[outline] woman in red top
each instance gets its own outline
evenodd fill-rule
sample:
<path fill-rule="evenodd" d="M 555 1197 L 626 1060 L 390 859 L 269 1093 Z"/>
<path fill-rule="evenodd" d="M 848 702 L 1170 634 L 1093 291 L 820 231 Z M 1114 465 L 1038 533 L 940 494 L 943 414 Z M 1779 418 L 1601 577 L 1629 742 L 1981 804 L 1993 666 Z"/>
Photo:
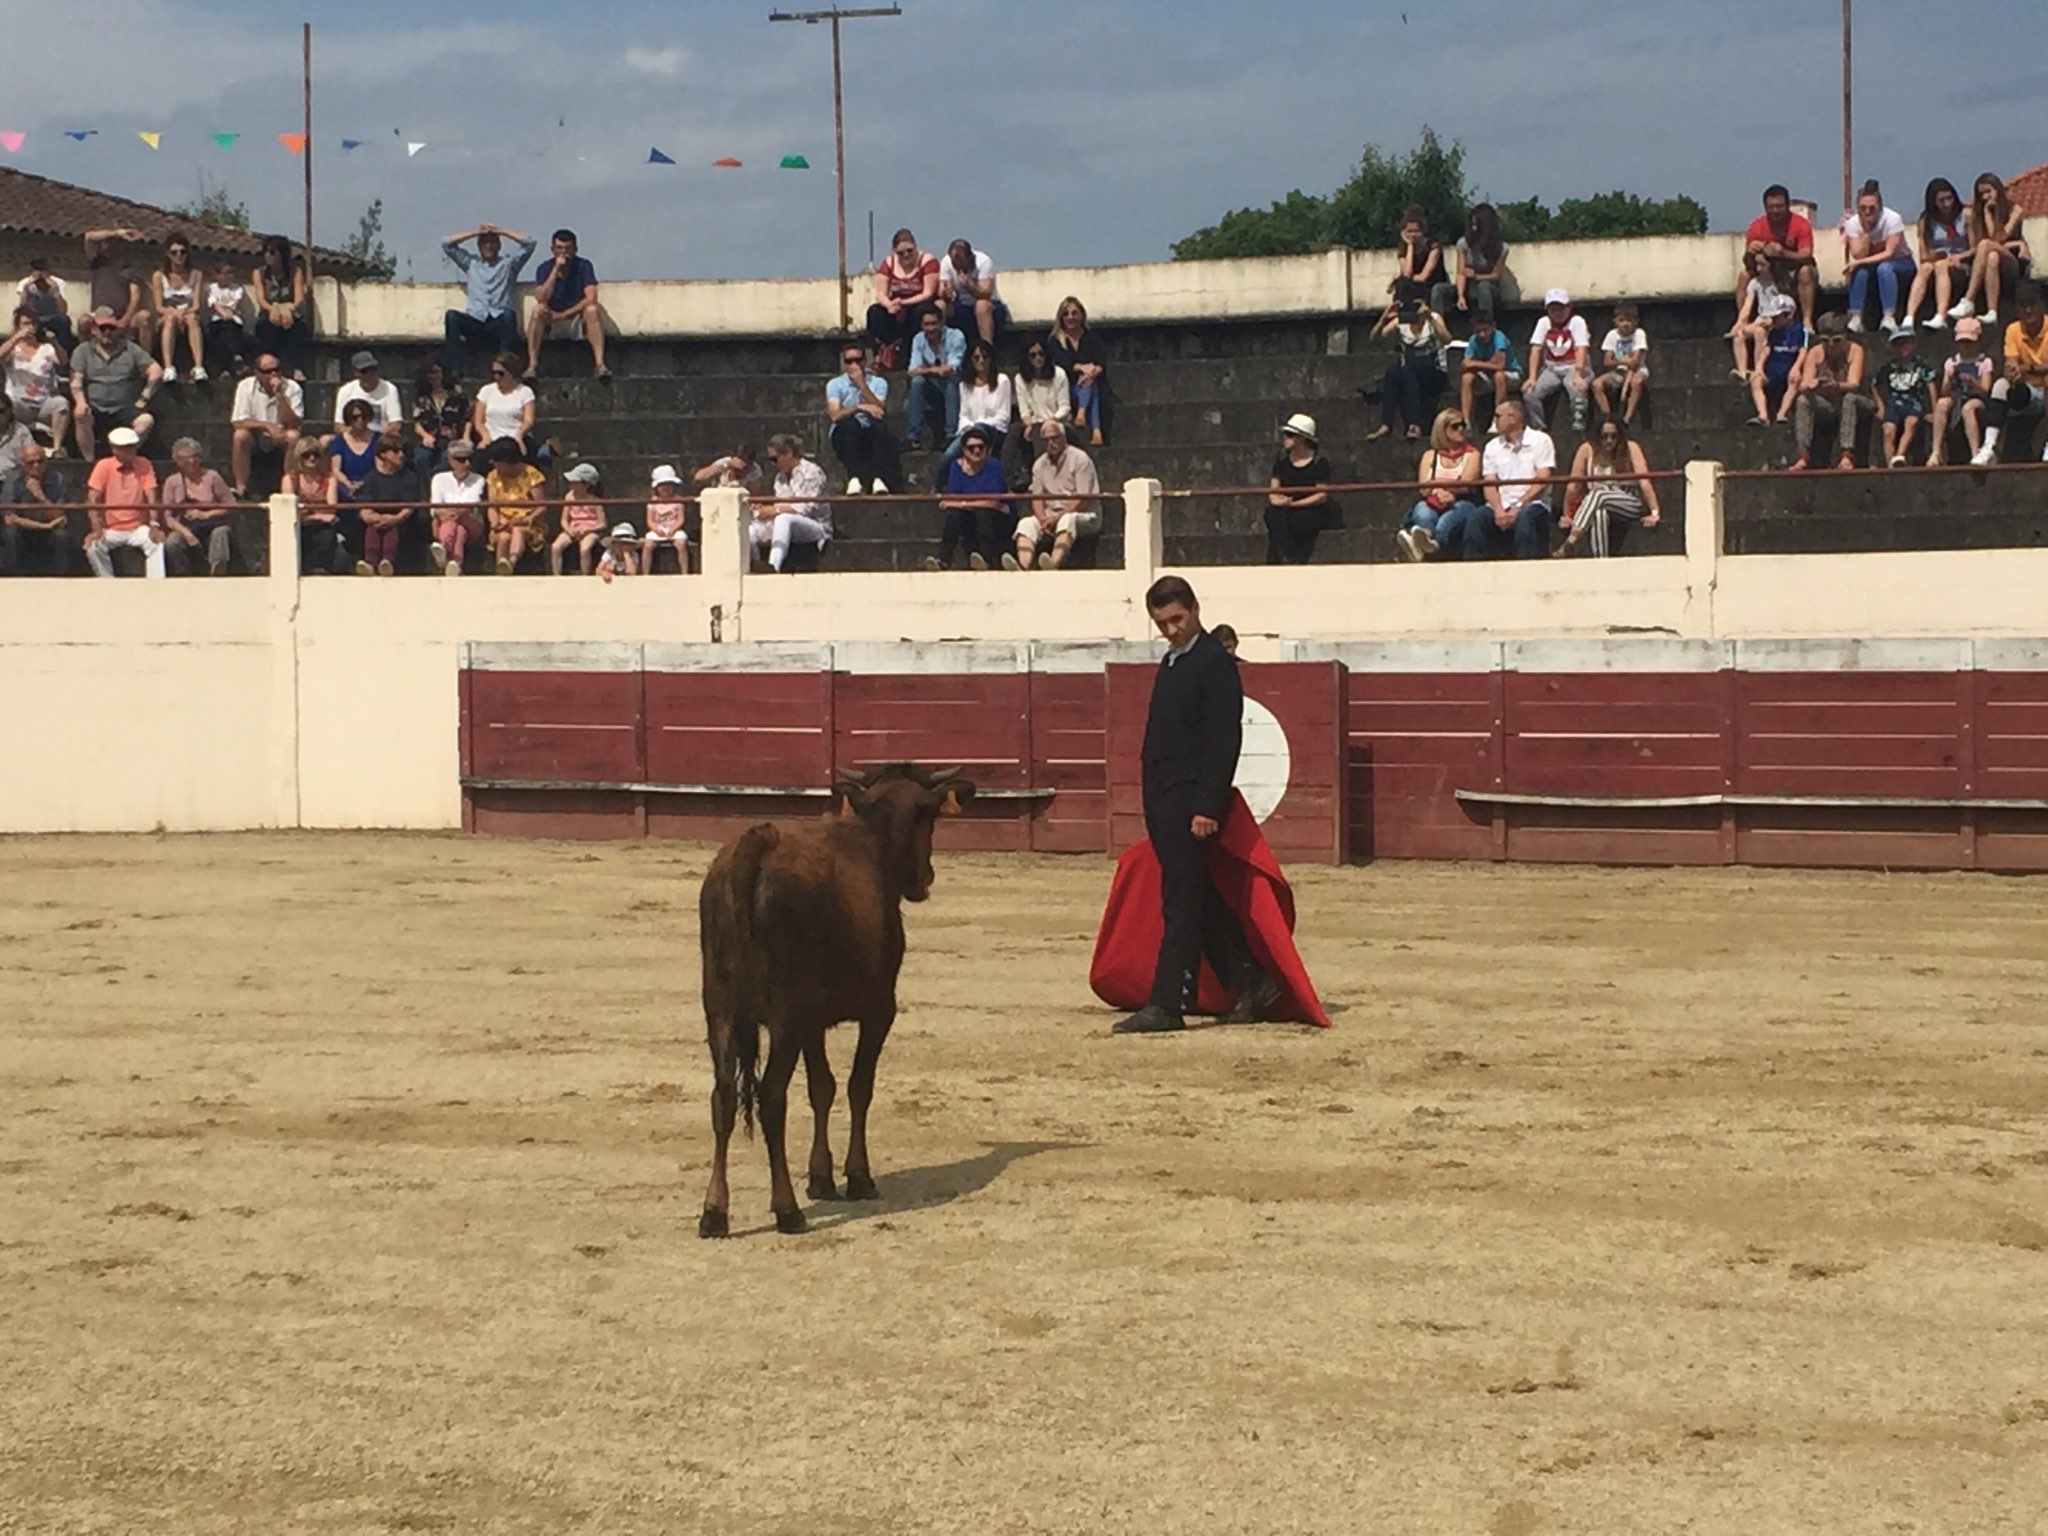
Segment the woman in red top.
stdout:
<path fill-rule="evenodd" d="M 892 238 L 890 254 L 879 263 L 876 276 L 876 301 L 868 311 L 867 330 L 878 351 L 877 367 L 886 371 L 897 367 L 899 347 L 917 335 L 920 313 L 937 299 L 940 282 L 940 265 L 937 256 L 922 249 L 908 228 L 898 230 Z"/>

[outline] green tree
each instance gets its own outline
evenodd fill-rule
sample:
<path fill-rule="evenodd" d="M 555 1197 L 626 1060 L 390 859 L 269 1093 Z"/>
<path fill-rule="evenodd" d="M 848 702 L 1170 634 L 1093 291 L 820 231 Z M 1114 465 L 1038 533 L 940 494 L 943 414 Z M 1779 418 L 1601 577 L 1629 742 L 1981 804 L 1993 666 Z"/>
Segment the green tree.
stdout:
<path fill-rule="evenodd" d="M 1201 259 L 1306 254 L 1332 246 L 1330 200 L 1305 194 L 1297 189 L 1266 210 L 1244 209 L 1227 212 L 1219 222 L 1175 243 L 1172 249 L 1175 259 Z"/>
<path fill-rule="evenodd" d="M 250 217 L 246 205 L 230 196 L 224 185 L 215 183 L 202 171 L 198 198 L 170 210 L 178 216 L 205 226 L 245 231 L 250 228 Z"/>
<path fill-rule="evenodd" d="M 1427 125 L 1415 150 L 1396 159 L 1369 145 L 1362 154 L 1357 172 L 1330 197 L 1333 241 L 1358 250 L 1397 247 L 1402 214 L 1410 204 L 1422 207 L 1426 229 L 1437 238 L 1455 238 L 1463 229 L 1471 195 L 1465 180 L 1463 145 L 1454 141 L 1447 149 Z"/>
<path fill-rule="evenodd" d="M 1649 201 L 1638 195 L 1618 190 L 1583 199 L 1564 199 L 1559 205 L 1548 238 L 1565 240 L 1660 235 L 1698 235 L 1706 233 L 1708 220 L 1705 208 L 1689 196 L 1681 195 L 1660 201 Z"/>
<path fill-rule="evenodd" d="M 343 248 L 346 254 L 364 264 L 370 280 L 389 281 L 395 273 L 395 262 L 382 240 L 382 199 L 374 199 L 360 218 L 357 230 L 345 243 Z"/>

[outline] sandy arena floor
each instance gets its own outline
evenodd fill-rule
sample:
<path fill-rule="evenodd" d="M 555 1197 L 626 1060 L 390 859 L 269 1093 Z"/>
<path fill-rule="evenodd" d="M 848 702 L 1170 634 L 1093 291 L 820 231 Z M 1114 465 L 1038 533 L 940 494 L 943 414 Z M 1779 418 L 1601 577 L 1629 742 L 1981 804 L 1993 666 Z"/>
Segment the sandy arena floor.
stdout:
<path fill-rule="evenodd" d="M 0 845 L 0 1529 L 67 1532 L 1483 1533 L 2041 1531 L 2048 1486 L 2048 885 L 1978 878 L 1415 867 L 1299 871 L 1305 956 L 1340 1015 L 1333 1032 L 1267 1026 L 1115 1040 L 1085 987 L 1085 959 L 1109 866 L 1095 859 L 948 858 L 912 929 L 903 1007 L 875 1101 L 879 1206 L 811 1206 L 811 1235 L 774 1235 L 759 1144 L 737 1149 L 732 1242 L 696 1239 L 708 1140 L 694 908 L 702 847 L 536 845 L 373 835 L 35 840 Z M 809 1115 L 792 1110 L 799 1170 Z"/>

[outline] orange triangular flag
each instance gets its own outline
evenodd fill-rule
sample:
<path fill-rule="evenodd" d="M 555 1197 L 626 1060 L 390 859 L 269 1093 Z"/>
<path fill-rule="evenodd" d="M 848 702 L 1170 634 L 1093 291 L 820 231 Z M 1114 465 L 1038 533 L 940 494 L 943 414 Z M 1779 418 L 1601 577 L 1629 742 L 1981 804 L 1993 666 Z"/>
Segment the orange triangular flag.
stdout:
<path fill-rule="evenodd" d="M 742 162 L 737 158 L 728 156 L 714 160 L 713 165 L 718 168 L 742 168 Z"/>
<path fill-rule="evenodd" d="M 307 136 L 302 133 L 288 133 L 280 132 L 277 136 L 279 143 L 295 156 L 302 154 L 307 142 Z"/>

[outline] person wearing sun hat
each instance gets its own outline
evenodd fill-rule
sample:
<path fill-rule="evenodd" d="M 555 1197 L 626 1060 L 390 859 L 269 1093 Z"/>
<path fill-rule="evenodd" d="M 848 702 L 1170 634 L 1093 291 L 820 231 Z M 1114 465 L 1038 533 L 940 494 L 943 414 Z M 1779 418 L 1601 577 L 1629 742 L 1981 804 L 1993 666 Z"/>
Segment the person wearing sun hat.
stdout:
<path fill-rule="evenodd" d="M 638 575 L 641 569 L 638 556 L 639 538 L 637 531 L 630 522 L 621 521 L 612 528 L 606 541 L 604 551 L 596 563 L 595 574 L 608 583 L 617 575 Z"/>
<path fill-rule="evenodd" d="M 661 464 L 651 474 L 651 498 L 645 506 L 646 532 L 641 541 L 641 574 L 657 573 L 660 550 L 665 546 L 673 550 L 677 575 L 689 572 L 688 540 L 684 525 L 687 503 L 684 499 L 682 476 L 673 464 Z"/>
<path fill-rule="evenodd" d="M 1312 556 L 1317 537 L 1331 522 L 1331 504 L 1326 487 L 1333 478 L 1330 465 L 1318 448 L 1318 425 L 1312 416 L 1298 412 L 1289 417 L 1280 430 L 1281 448 L 1272 464 L 1265 520 L 1268 534 L 1267 564 L 1306 564 Z"/>
<path fill-rule="evenodd" d="M 564 472 L 565 489 L 560 508 L 560 530 L 550 546 L 552 574 L 563 575 L 566 556 L 571 548 L 577 549 L 580 574 L 591 574 L 604 537 L 605 511 L 601 503 L 602 490 L 599 470 L 584 461 Z"/>
<path fill-rule="evenodd" d="M 133 428 L 118 425 L 106 434 L 110 455 L 94 465 L 87 483 L 89 530 L 83 547 L 96 576 L 113 578 L 112 551 L 117 548 L 137 548 L 143 551 L 147 578 L 166 578 L 164 532 L 159 521 L 156 477 L 150 462 L 139 455 L 140 437 Z"/>

